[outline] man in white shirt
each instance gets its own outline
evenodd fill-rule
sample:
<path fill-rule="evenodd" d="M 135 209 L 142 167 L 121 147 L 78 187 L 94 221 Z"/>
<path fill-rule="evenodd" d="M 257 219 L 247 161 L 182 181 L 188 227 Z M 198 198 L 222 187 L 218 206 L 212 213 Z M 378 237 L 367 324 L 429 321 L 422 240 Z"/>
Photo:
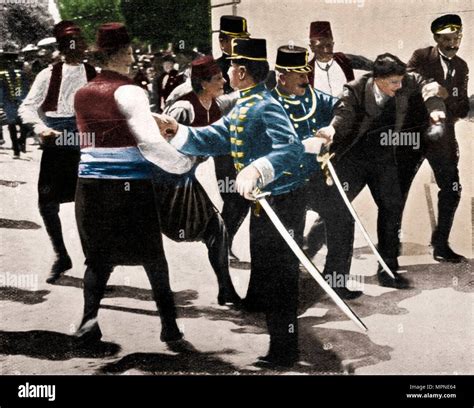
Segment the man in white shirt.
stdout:
<path fill-rule="evenodd" d="M 82 63 L 86 46 L 79 27 L 69 21 L 63 21 L 55 25 L 53 31 L 58 43 L 59 50 L 65 59 L 46 68 L 38 74 L 26 98 L 20 107 L 19 113 L 24 123 L 33 125 L 35 132 L 42 138 L 43 148 L 38 186 L 39 209 L 56 255 L 56 258 L 46 282 L 53 283 L 67 270 L 73 267 L 64 243 L 59 215 L 60 204 L 74 201 L 78 167 L 80 155 L 74 108 L 74 97 L 76 92 L 97 74 L 92 66 Z"/>
<path fill-rule="evenodd" d="M 315 88 L 332 96 L 337 96 L 342 92 L 344 84 L 355 79 L 353 69 L 359 69 L 369 71 L 372 69 L 372 61 L 364 57 L 356 55 L 345 54 L 341 52 L 334 52 L 334 41 L 330 23 L 327 21 L 316 21 L 311 23 L 310 28 L 310 47 L 315 57 L 309 62 L 313 69 L 309 76 L 310 83 Z"/>

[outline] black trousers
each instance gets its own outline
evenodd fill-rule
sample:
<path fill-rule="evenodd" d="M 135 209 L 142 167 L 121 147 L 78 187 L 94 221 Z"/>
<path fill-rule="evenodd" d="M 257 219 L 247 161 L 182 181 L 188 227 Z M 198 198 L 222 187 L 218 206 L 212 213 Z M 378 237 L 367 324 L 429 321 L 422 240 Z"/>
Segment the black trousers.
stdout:
<path fill-rule="evenodd" d="M 168 267 L 165 256 L 159 263 L 149 264 L 143 265 L 146 272 L 152 289 L 153 297 L 155 301 L 159 312 L 162 325 L 162 337 L 172 336 L 176 336 L 179 332 L 176 322 L 176 310 L 173 295 L 170 287 Z M 81 322 L 80 329 L 87 325 L 92 330 L 98 323 L 90 325 L 90 322 L 97 318 L 98 312 L 100 307 L 100 303 L 104 295 L 107 282 L 113 270 L 113 266 L 99 263 L 88 264 L 84 277 L 84 307 L 83 318 Z"/>
<path fill-rule="evenodd" d="M 229 272 L 229 247 L 226 228 L 223 220 L 220 214 L 216 212 L 209 221 L 203 236 L 203 240 L 208 250 L 208 258 L 217 278 L 219 289 L 219 293 L 223 296 L 236 294 Z"/>
<path fill-rule="evenodd" d="M 347 232 L 353 230 L 353 219 L 344 202 L 336 186 L 328 186 L 321 172 L 316 172 L 306 185 L 306 193 L 307 209 L 312 210 L 318 213 L 324 223 L 324 228 L 326 236 L 327 252 L 325 265 L 323 273 L 326 275 L 333 274 L 349 276 L 352 258 L 354 235 Z M 308 246 L 311 246 L 311 232 L 308 236 Z"/>
<path fill-rule="evenodd" d="M 385 157 L 355 156 L 345 156 L 336 164 L 335 168 L 350 201 L 354 199 L 362 190 L 365 186 L 369 187 L 373 198 L 378 208 L 377 226 L 378 250 L 383 259 L 392 270 L 396 270 L 398 266 L 398 259 L 400 248 L 399 230 L 400 232 L 403 207 L 403 200 L 398 178 L 398 169 L 393 156 L 389 152 Z M 346 233 L 353 237 L 354 231 L 354 223 L 352 219 L 347 218 Z"/>
<path fill-rule="evenodd" d="M 233 158 L 230 156 L 219 156 L 214 158 L 216 177 L 218 182 L 219 190 L 223 203 L 223 207 L 221 213 L 223 219 L 227 230 L 228 235 L 229 247 L 232 247 L 233 240 L 238 230 L 245 219 L 251 206 L 251 202 L 243 197 L 235 191 L 234 192 L 235 187 L 236 171 L 234 165 Z"/>
<path fill-rule="evenodd" d="M 270 336 L 270 354 L 281 357 L 295 357 L 298 352 L 298 332 L 297 317 L 299 261 L 266 214 L 263 209 L 257 210 L 251 211 L 250 230 L 251 274 L 247 296 L 247 300 L 260 303 L 262 309 L 265 313 L 267 325 Z M 286 228 L 300 245 L 302 241 L 304 225 L 305 203 L 300 189 L 290 193 L 269 197 L 268 201 Z"/>
<path fill-rule="evenodd" d="M 412 183 L 418 170 L 425 159 L 427 159 L 434 173 L 437 184 L 439 188 L 438 199 L 438 222 L 435 231 L 433 231 L 432 242 L 433 245 L 447 245 L 454 218 L 461 196 L 462 187 L 460 183 L 458 167 L 459 157 L 459 148 L 455 137 L 453 124 L 448 124 L 446 128 L 446 132 L 440 140 L 436 141 L 431 141 L 425 140 L 422 151 L 415 151 L 406 148 L 397 150 L 398 171 L 401 190 L 405 204 Z"/>
<path fill-rule="evenodd" d="M 19 117 L 16 122 L 17 123 L 8 124 L 8 128 L 12 143 L 12 147 L 15 155 L 18 156 L 24 148 L 26 143 L 26 139 L 29 131 L 29 128 L 20 121 Z M 20 130 L 20 138 L 18 135 L 17 124 Z"/>

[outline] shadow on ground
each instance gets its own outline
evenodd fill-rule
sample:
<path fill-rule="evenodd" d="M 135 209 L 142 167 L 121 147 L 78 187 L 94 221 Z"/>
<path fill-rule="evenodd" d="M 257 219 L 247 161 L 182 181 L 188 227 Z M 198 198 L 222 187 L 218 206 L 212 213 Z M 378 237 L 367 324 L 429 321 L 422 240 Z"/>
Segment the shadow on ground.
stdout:
<path fill-rule="evenodd" d="M 10 219 L 0 218 L 0 228 L 15 229 L 40 229 L 41 227 L 40 225 L 34 222 L 25 220 L 14 220 Z"/>
<path fill-rule="evenodd" d="M 431 250 L 429 246 L 411 242 L 403 242 L 400 251 L 400 255 L 405 256 L 414 256 L 427 255 L 431 253 Z M 353 254 L 355 259 L 366 259 L 363 255 L 373 255 L 372 249 L 368 246 L 364 246 L 362 247 L 354 248 Z"/>
<path fill-rule="evenodd" d="M 133 369 L 145 372 L 147 374 L 235 374 L 244 372 L 230 363 L 224 361 L 217 356 L 224 354 L 232 354 L 234 351 L 224 350 L 218 353 L 203 353 L 191 347 L 192 350 L 175 354 L 153 353 L 135 353 L 127 355 L 117 361 L 107 364 L 100 369 L 98 373 L 107 374 L 119 374 Z"/>
<path fill-rule="evenodd" d="M 32 331 L 16 332 L 0 331 L 0 354 L 13 355 L 22 355 L 34 358 L 57 361 L 68 360 L 74 358 L 101 358 L 113 356 L 120 351 L 120 346 L 114 343 L 106 342 L 100 342 L 93 346 L 84 347 L 72 336 L 57 332 L 37 330 Z"/>
<path fill-rule="evenodd" d="M 17 288 L 13 287 L 0 287 L 0 302 L 5 300 L 18 302 L 29 305 L 38 304 L 46 301 L 48 299 L 44 298 L 51 292 L 46 290 L 32 291 Z"/>

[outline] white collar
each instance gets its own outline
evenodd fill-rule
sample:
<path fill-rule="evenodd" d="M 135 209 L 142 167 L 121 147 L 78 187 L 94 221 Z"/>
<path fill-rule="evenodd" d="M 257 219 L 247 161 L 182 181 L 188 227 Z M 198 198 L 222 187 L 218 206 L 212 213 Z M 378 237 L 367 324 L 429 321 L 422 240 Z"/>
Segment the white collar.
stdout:
<path fill-rule="evenodd" d="M 449 60 L 451 60 L 455 57 L 451 57 L 451 58 L 442 53 L 440 49 L 438 47 L 438 51 L 440 55 L 441 60 L 442 58 L 443 57 Z"/>
<path fill-rule="evenodd" d="M 373 86 L 374 94 L 377 105 L 381 105 L 390 97 L 382 92 L 375 81 L 374 79 Z"/>

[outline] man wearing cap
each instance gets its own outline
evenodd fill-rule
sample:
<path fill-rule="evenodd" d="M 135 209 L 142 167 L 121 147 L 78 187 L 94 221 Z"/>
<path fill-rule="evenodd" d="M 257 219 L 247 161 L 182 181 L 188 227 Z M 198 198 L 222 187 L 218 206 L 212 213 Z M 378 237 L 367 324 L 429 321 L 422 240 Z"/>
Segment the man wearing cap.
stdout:
<path fill-rule="evenodd" d="M 232 88 L 240 90 L 240 98 L 231 113 L 212 125 L 203 128 L 173 127 L 178 132 L 171 143 L 185 154 L 217 156 L 231 152 L 237 172 L 236 186 L 239 193 L 251 201 L 256 186 L 272 194 L 269 201 L 287 229 L 293 231 L 295 237 L 301 236 L 304 225 L 305 204 L 299 197 L 303 181 L 290 175 L 297 168 L 305 149 L 321 148 L 321 141 L 316 138 L 306 140 L 304 148 L 282 106 L 270 95 L 263 82 L 268 74 L 268 64 L 266 56 L 266 41 L 262 39 L 238 39 L 232 39 L 231 66 L 228 72 Z M 292 366 L 298 359 L 297 315 L 298 291 L 298 261 L 265 213 L 256 205 L 251 213 L 250 230 L 251 274 L 259 274 L 266 283 L 265 290 L 260 299 L 260 310 L 265 312 L 270 338 L 270 348 L 268 354 L 260 359 L 257 365 L 270 366 Z"/>
<path fill-rule="evenodd" d="M 26 152 L 26 140 L 29 130 L 28 126 L 23 123 L 18 113 L 18 109 L 28 92 L 30 83 L 24 71 L 17 68 L 17 64 L 18 52 L 14 51 L 0 51 L 0 110 L 5 113 L 6 119 L 14 153 L 14 159 L 20 159 L 20 152 Z M 18 134 L 17 126 L 19 127 L 20 133 L 19 139 Z"/>
<path fill-rule="evenodd" d="M 461 118 L 466 117 L 469 111 L 468 84 L 468 67 L 465 61 L 457 55 L 462 37 L 462 19 L 457 15 L 448 14 L 435 19 L 430 26 L 437 45 L 416 50 L 408 63 L 409 69 L 420 74 L 426 78 L 431 78 L 441 85 L 441 94 L 446 105 L 447 115 L 444 132 L 440 138 L 432 137 L 428 133 L 424 141 L 423 149 L 409 155 L 405 151 L 401 151 L 398 158 L 400 163 L 399 171 L 402 193 L 406 201 L 411 184 L 425 157 L 433 170 L 437 184 L 440 189 L 438 196 L 438 222 L 431 238 L 434 259 L 438 261 L 458 263 L 466 260 L 463 256 L 456 253 L 449 247 L 449 238 L 455 214 L 461 195 L 461 187 L 458 168 L 459 150 L 455 133 L 455 123 Z"/>
<path fill-rule="evenodd" d="M 224 86 L 224 93 L 227 94 L 233 91 L 227 74 L 231 64 L 229 57 L 231 53 L 232 38 L 249 38 L 248 26 L 247 21 L 244 17 L 226 15 L 221 17 L 220 22 L 219 40 L 222 56 L 216 60 L 222 70 L 226 83 Z M 219 191 L 223 201 L 222 216 L 228 232 L 231 259 L 239 259 L 232 250 L 233 239 L 248 213 L 250 206 L 250 202 L 234 191 Z M 233 159 L 230 155 L 214 157 L 216 176 L 217 180 L 224 185 L 234 185 L 236 176 Z"/>
<path fill-rule="evenodd" d="M 345 85 L 344 91 L 334 110 L 334 116 L 329 126 L 319 130 L 318 135 L 334 138 L 330 149 L 336 154 L 333 160 L 338 175 L 343 186 L 347 186 L 347 197 L 352 201 L 367 184 L 378 208 L 377 228 L 378 240 L 378 251 L 394 275 L 395 279 L 391 278 L 380 266 L 377 272 L 379 283 L 383 286 L 399 288 L 407 288 L 410 284 L 409 280 L 397 273 L 403 200 L 398 180 L 398 172 L 395 154 L 398 144 L 396 136 L 405 128 L 406 122 L 410 117 L 409 103 L 412 97 L 422 95 L 432 123 L 439 123 L 445 118 L 445 107 L 442 99 L 437 96 L 438 88 L 436 84 L 431 84 L 416 73 L 406 73 L 406 64 L 392 54 L 386 53 L 378 56 L 374 62 L 373 72 Z M 347 234 L 353 237 L 355 223 L 351 219 L 347 226 Z"/>
<path fill-rule="evenodd" d="M 56 258 L 46 282 L 53 283 L 67 270 L 72 268 L 72 263 L 64 243 L 59 212 L 61 203 L 74 201 L 79 159 L 80 159 L 79 145 L 72 143 L 72 138 L 65 138 L 69 134 L 77 135 L 74 107 L 74 96 L 77 90 L 83 86 L 96 75 L 95 68 L 82 62 L 86 46 L 79 27 L 70 21 L 63 21 L 55 25 L 53 31 L 58 43 L 58 47 L 65 60 L 43 69 L 36 78 L 26 98 L 20 107 L 19 112 L 24 122 L 34 126 L 34 131 L 43 139 L 43 148 L 38 185 L 39 202 L 39 209 L 56 255 Z"/>
<path fill-rule="evenodd" d="M 350 291 L 346 287 L 351 262 L 352 242 L 342 230 L 345 226 L 342 218 L 350 216 L 335 186 L 329 187 L 315 155 L 305 154 L 304 159 L 299 165 L 298 171 L 294 173 L 293 177 L 305 180 L 307 192 L 301 199 L 307 201 L 308 209 L 318 212 L 325 222 L 328 246 L 324 274 L 340 296 L 346 299 L 353 299 L 361 295 L 361 291 Z M 278 49 L 275 68 L 277 73 L 277 86 L 271 92 L 274 97 L 284 108 L 287 113 L 300 140 L 305 140 L 314 136 L 317 130 L 328 125 L 332 118 L 332 111 L 337 99 L 311 87 L 309 83 L 308 75 L 312 70 L 309 61 L 307 48 L 293 46 L 283 46 Z M 258 289 L 254 292 L 258 297 Z"/>

